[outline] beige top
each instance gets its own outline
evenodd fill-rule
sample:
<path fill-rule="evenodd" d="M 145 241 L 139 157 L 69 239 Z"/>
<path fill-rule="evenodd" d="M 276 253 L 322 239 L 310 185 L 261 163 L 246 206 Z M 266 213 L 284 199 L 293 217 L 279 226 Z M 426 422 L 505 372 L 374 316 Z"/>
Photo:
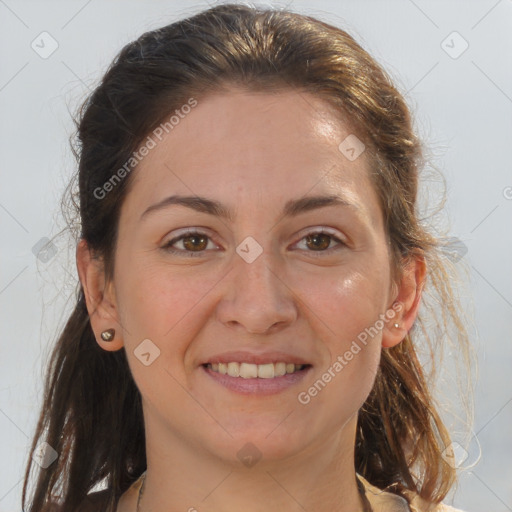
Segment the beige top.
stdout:
<path fill-rule="evenodd" d="M 392 493 L 384 491 L 370 484 L 365 478 L 356 473 L 358 479 L 363 483 L 366 496 L 372 508 L 372 512 L 463 512 L 463 511 L 441 503 L 436 506 L 429 508 L 428 503 L 412 491 L 403 491 L 406 493 L 410 503 L 402 497 Z M 88 495 L 88 499 L 82 505 L 77 512 L 97 512 L 107 497 L 108 490 L 103 490 Z M 142 476 L 130 486 L 129 493 L 138 493 L 143 481 Z"/>
<path fill-rule="evenodd" d="M 356 474 L 365 487 L 365 494 L 369 501 L 373 512 L 464 512 L 459 509 L 456 509 L 442 503 L 429 509 L 428 503 L 412 491 L 404 491 L 408 498 L 410 503 L 402 497 L 389 492 L 383 491 L 369 483 L 365 478 L 358 474 Z"/>

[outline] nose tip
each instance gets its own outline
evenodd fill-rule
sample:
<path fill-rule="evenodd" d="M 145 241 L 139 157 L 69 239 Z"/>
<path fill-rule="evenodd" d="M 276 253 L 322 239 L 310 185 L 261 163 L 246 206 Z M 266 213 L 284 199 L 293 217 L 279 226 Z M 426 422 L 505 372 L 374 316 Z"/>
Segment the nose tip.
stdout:
<path fill-rule="evenodd" d="M 254 315 L 247 314 L 244 320 L 232 320 L 227 322 L 228 326 L 235 328 L 239 326 L 243 327 L 246 333 L 251 334 L 270 334 L 277 330 L 279 326 L 283 324 L 282 320 L 271 321 L 273 320 L 268 318 L 264 321 L 256 321 Z"/>

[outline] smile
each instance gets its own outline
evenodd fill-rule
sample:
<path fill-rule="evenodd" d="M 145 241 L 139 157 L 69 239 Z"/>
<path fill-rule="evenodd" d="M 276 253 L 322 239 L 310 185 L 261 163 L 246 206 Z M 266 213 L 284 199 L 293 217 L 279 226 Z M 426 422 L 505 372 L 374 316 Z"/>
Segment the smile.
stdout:
<path fill-rule="evenodd" d="M 281 362 L 273 363 L 259 364 L 232 362 L 227 363 L 209 363 L 204 366 L 209 369 L 215 372 L 232 377 L 239 377 L 245 379 L 251 379 L 255 378 L 266 379 L 270 379 L 283 376 L 287 374 L 292 374 L 303 369 L 307 365 Z"/>
<path fill-rule="evenodd" d="M 276 394 L 298 385 L 303 381 L 313 368 L 311 364 L 298 364 L 281 362 L 258 364 L 242 362 L 215 362 L 201 365 L 203 371 L 213 381 L 232 392 L 252 397 L 265 396 Z"/>

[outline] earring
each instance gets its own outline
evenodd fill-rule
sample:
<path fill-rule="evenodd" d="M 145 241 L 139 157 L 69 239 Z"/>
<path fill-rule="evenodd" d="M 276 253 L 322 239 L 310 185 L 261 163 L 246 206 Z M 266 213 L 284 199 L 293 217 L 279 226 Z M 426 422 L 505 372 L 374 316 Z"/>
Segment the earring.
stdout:
<path fill-rule="evenodd" d="M 101 337 L 103 341 L 109 342 L 113 340 L 115 334 L 115 330 L 112 328 L 106 330 L 101 333 Z"/>
<path fill-rule="evenodd" d="M 394 323 L 394 327 L 398 329 L 400 326 L 398 323 Z"/>

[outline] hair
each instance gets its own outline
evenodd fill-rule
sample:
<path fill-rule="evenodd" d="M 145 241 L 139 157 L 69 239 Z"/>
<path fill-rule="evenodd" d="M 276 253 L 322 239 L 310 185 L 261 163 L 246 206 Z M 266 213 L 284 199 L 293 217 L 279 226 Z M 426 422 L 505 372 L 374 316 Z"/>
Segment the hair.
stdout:
<path fill-rule="evenodd" d="M 120 208 L 134 178 L 130 172 L 100 199 L 94 191 L 112 179 L 114 171 L 123 167 L 151 132 L 192 97 L 200 101 L 210 94 L 227 93 L 234 87 L 253 92 L 295 91 L 312 94 L 328 103 L 365 145 L 369 171 L 379 198 L 391 253 L 390 263 L 394 279 L 399 280 L 405 263 L 412 258 L 424 258 L 428 268 L 425 290 L 437 295 L 441 313 L 430 312 L 435 332 L 446 332 L 446 325 L 455 326 L 459 348 L 467 352 L 469 342 L 439 239 L 430 234 L 419 219 L 417 203 L 419 173 L 424 162 L 422 144 L 414 132 L 410 112 L 402 95 L 376 61 L 345 31 L 320 20 L 286 10 L 251 7 L 238 4 L 219 5 L 182 20 L 144 34 L 121 50 L 79 112 L 73 149 L 79 167 L 66 190 L 63 205 L 71 205 L 81 230 L 78 237 L 85 240 L 93 253 L 104 262 L 107 280 L 112 278 Z M 27 489 L 32 467 L 32 456 L 26 466 L 22 503 L 26 512 L 47 512 L 56 497 L 65 511 L 75 510 L 93 487 L 105 480 L 109 488 L 107 511 L 113 511 L 116 497 L 123 493 L 146 469 L 145 434 L 140 393 L 132 377 L 124 349 L 115 352 L 103 351 L 94 338 L 81 284 L 77 283 L 75 305 L 52 351 L 45 379 L 43 402 L 30 453 L 44 440 L 58 453 L 58 459 L 46 468 L 38 468 L 36 485 L 27 509 Z M 442 455 L 452 441 L 435 405 L 429 378 L 419 362 L 417 340 L 422 336 L 434 346 L 421 310 L 414 327 L 397 346 L 383 350 L 373 389 L 358 414 L 355 454 L 355 470 L 375 486 L 406 497 L 412 491 L 431 503 L 440 503 L 456 482 L 456 471 Z"/>

